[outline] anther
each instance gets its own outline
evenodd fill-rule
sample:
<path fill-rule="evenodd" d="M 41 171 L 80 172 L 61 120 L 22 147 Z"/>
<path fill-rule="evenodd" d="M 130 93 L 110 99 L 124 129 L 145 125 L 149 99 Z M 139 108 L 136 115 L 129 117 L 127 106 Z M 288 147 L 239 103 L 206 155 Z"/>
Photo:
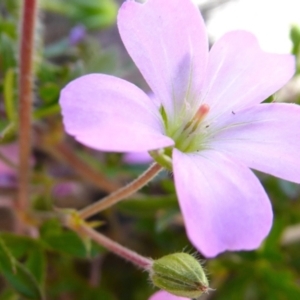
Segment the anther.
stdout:
<path fill-rule="evenodd" d="M 208 113 L 210 109 L 209 105 L 205 104 L 202 104 L 199 108 L 194 117 L 195 119 L 199 120 L 199 122 L 205 118 Z"/>
<path fill-rule="evenodd" d="M 209 105 L 205 104 L 202 104 L 199 108 L 195 115 L 194 116 L 192 120 L 193 123 L 192 132 L 197 128 L 199 124 L 207 115 L 210 109 Z"/>

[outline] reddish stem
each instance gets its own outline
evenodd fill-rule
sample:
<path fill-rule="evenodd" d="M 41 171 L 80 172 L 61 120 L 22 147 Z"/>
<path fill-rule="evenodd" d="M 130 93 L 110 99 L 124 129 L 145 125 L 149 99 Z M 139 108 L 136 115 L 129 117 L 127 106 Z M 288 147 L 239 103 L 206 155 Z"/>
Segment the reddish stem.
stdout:
<path fill-rule="evenodd" d="M 157 163 L 153 163 L 147 170 L 136 179 L 129 184 L 112 193 L 106 197 L 82 209 L 79 213 L 80 217 L 83 219 L 89 218 L 91 216 L 109 207 L 130 196 L 139 190 L 144 186 L 158 174 L 163 168 Z"/>
<path fill-rule="evenodd" d="M 29 200 L 29 189 L 30 167 L 31 137 L 31 114 L 33 95 L 33 76 L 34 42 L 34 36 L 37 11 L 37 0 L 24 0 L 22 7 L 22 15 L 20 33 L 21 34 L 19 58 L 20 62 L 19 77 L 19 188 L 17 206 L 20 211 L 26 210 Z"/>
<path fill-rule="evenodd" d="M 145 270 L 149 270 L 152 265 L 152 260 L 148 258 L 144 257 L 137 253 L 123 246 L 103 235 L 87 225 L 82 224 L 77 227 L 69 227 L 78 233 L 84 236 L 87 236 L 93 240 L 100 245 L 101 245 L 115 254 L 128 261 L 140 268 Z"/>

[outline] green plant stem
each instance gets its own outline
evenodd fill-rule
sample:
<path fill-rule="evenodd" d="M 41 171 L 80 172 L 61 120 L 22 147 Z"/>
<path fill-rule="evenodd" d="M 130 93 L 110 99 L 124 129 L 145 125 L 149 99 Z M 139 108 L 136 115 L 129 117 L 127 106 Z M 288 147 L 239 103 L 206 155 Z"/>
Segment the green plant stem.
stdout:
<path fill-rule="evenodd" d="M 19 71 L 19 168 L 18 172 L 19 178 L 19 185 L 17 203 L 18 211 L 23 211 L 27 209 L 29 200 L 29 189 L 30 167 L 31 139 L 31 120 L 33 93 L 33 71 L 34 49 L 34 35 L 37 16 L 37 5 L 38 0 L 23 0 L 20 32 L 20 45 L 19 62 L 20 66 Z"/>
<path fill-rule="evenodd" d="M 125 247 L 103 235 L 92 228 L 86 224 L 82 223 L 82 224 L 75 226 L 68 226 L 82 236 L 86 236 L 90 238 L 100 245 L 104 247 L 115 254 L 141 268 L 148 271 L 152 264 L 152 260 L 148 258 L 144 257 L 137 253 Z"/>
<path fill-rule="evenodd" d="M 79 211 L 79 215 L 83 220 L 109 207 L 126 198 L 130 196 L 136 192 L 144 186 L 158 174 L 162 169 L 161 165 L 154 163 L 141 175 L 135 180 L 126 186 L 116 191 L 104 198 Z"/>

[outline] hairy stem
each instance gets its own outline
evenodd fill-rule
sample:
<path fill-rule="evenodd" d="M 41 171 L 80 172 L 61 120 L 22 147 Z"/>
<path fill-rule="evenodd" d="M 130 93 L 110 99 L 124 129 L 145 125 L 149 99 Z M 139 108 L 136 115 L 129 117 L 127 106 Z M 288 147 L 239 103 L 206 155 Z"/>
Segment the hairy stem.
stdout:
<path fill-rule="evenodd" d="M 154 163 L 141 175 L 135 180 L 126 186 L 116 191 L 104 198 L 83 209 L 79 213 L 80 217 L 84 219 L 89 217 L 109 207 L 126 198 L 130 196 L 136 192 L 140 189 L 156 176 L 162 169 L 161 165 Z"/>
<path fill-rule="evenodd" d="M 19 168 L 18 172 L 19 178 L 19 186 L 17 202 L 17 206 L 20 211 L 26 210 L 29 200 L 29 189 L 30 167 L 31 137 L 31 120 L 33 93 L 33 71 L 34 49 L 34 35 L 37 16 L 37 4 L 38 0 L 24 0 L 22 7 L 21 25 L 20 32 L 21 33 L 20 40 L 20 46 L 19 61 L 20 65 L 19 74 L 19 148 Z"/>
<path fill-rule="evenodd" d="M 100 245 L 101 245 L 115 254 L 134 264 L 135 265 L 140 268 L 147 270 L 151 267 L 152 263 L 151 259 L 144 257 L 137 253 L 123 246 L 103 235 L 84 223 L 76 226 L 70 226 L 73 230 L 80 234 L 80 235 L 87 236 L 93 240 Z"/>
<path fill-rule="evenodd" d="M 112 192 L 116 190 L 119 186 L 115 183 L 106 178 L 105 176 L 98 172 L 93 169 L 88 165 L 79 157 L 73 152 L 75 151 L 71 149 L 65 144 L 61 143 L 53 147 L 59 157 L 61 157 L 63 161 L 72 167 L 76 172 L 79 175 L 88 182 L 98 187 L 102 190 L 106 192 Z"/>

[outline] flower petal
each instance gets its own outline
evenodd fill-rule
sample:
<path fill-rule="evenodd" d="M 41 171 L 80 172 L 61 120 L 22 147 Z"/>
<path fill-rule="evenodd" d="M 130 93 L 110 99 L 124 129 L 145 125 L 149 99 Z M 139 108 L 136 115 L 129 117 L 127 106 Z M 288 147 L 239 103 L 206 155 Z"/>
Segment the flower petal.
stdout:
<path fill-rule="evenodd" d="M 257 248 L 268 233 L 271 227 L 272 221 L 272 209 L 268 198 L 259 181 L 249 169 L 239 163 L 235 163 L 222 154 L 212 151 L 203 151 L 196 154 L 188 155 L 174 149 L 173 156 L 173 162 L 175 183 L 180 205 L 185 221 L 187 233 L 194 246 L 202 252 L 206 257 L 213 257 L 226 250 L 251 250 Z"/>
<path fill-rule="evenodd" d="M 256 39 L 252 34 L 245 31 L 234 31 L 226 34 L 214 44 L 210 52 L 207 75 L 204 86 L 203 97 L 203 101 L 211 107 L 211 111 L 213 115 L 218 115 L 226 111 L 233 111 L 260 103 L 279 89 L 291 78 L 295 70 L 295 58 L 291 55 L 264 53 L 260 48 Z"/>
<path fill-rule="evenodd" d="M 181 297 L 173 295 L 165 291 L 161 290 L 152 295 L 149 299 L 150 300 L 189 300 L 189 298 Z"/>
<path fill-rule="evenodd" d="M 98 74 L 90 74 L 77 79 L 68 84 L 61 92 L 60 102 L 62 110 L 64 124 L 68 133 L 72 135 L 80 142 L 88 146 L 99 150 L 108 151 L 126 152 L 135 151 L 144 151 L 161 148 L 172 145 L 174 142 L 163 134 L 163 124 L 157 108 L 145 93 L 129 82 L 111 76 Z"/>
<path fill-rule="evenodd" d="M 275 103 L 269 104 L 260 104 L 244 110 L 237 111 L 233 114 L 228 114 L 218 126 L 222 127 L 221 131 L 210 138 L 210 146 L 223 152 L 229 154 L 251 168 L 288 180 L 295 182 L 300 183 L 300 106 L 293 104 Z"/>
<path fill-rule="evenodd" d="M 148 164 L 152 162 L 153 160 L 153 159 L 148 152 L 144 151 L 145 152 L 133 152 L 125 153 L 123 157 L 123 162 L 127 164 Z"/>
<path fill-rule="evenodd" d="M 176 111 L 178 112 L 185 100 L 189 100 L 188 105 L 193 106 L 194 101 L 198 102 L 207 62 L 208 50 L 208 41 L 205 26 L 202 18 L 197 7 L 191 1 L 181 0 L 148 0 L 143 4 L 130 0 L 123 3 L 118 16 L 118 25 L 120 34 L 127 50 L 153 91 L 165 108 L 168 115 L 172 116 Z"/>

